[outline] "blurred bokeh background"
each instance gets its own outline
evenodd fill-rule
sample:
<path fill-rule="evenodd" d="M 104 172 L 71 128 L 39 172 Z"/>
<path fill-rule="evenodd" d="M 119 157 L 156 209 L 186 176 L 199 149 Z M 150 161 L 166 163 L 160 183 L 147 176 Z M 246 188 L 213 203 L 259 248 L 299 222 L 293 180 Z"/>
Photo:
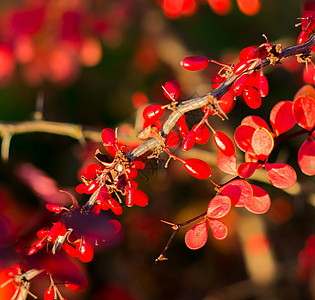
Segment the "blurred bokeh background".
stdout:
<path fill-rule="evenodd" d="M 264 33 L 271 43 L 281 43 L 284 47 L 295 44 L 300 29 L 295 27 L 304 5 L 303 0 L 261 0 L 258 8 L 252 12 L 242 11 L 236 0 L 222 1 L 232 5 L 215 10 L 212 6 L 221 1 L 142 0 L 86 0 L 2 1 L 0 7 L 0 124 L 12 124 L 34 120 L 34 116 L 49 121 L 81 125 L 98 133 L 105 127 L 121 127 L 119 133 L 128 145 L 139 143 L 136 137 L 142 126 L 139 116 L 144 105 L 151 103 L 168 104 L 161 87 L 166 81 L 175 79 L 181 84 L 180 101 L 211 92 L 211 78 L 220 68 L 214 64 L 200 72 L 190 72 L 181 68 L 179 62 L 187 55 L 203 55 L 225 63 L 236 62 L 240 50 L 249 45 L 259 45 L 265 41 Z M 185 173 L 179 163 L 173 162 L 166 171 L 160 164 L 153 162 L 138 178 L 139 185 L 149 196 L 149 206 L 143 207 L 124 208 L 124 214 L 116 218 L 123 224 L 124 236 L 117 246 L 97 251 L 95 259 L 84 267 L 89 281 L 88 289 L 64 296 L 70 299 L 118 300 L 193 299 L 315 299 L 314 251 L 314 216 L 315 194 L 314 179 L 299 171 L 297 163 L 297 151 L 303 142 L 302 138 L 287 142 L 272 158 L 295 166 L 298 176 L 298 184 L 287 190 L 276 189 L 267 183 L 265 175 L 259 173 L 252 182 L 266 189 L 271 196 L 272 206 L 265 215 L 254 215 L 243 209 L 234 209 L 224 220 L 229 229 L 228 238 L 219 242 L 210 236 L 206 245 L 201 250 L 193 251 L 184 246 L 185 229 L 179 232 L 170 248 L 167 262 L 154 263 L 172 233 L 172 229 L 159 221 L 182 222 L 204 212 L 215 193 L 210 182 L 195 180 Z M 8 234 L 25 231 L 32 226 L 44 211 L 44 195 L 58 187 L 73 193 L 79 181 L 78 173 L 83 164 L 93 161 L 94 151 L 102 146 L 95 140 L 80 140 L 58 134 L 33 132 L 14 135 L 11 140 L 8 161 L 0 164 L 0 213 Z M 305 84 L 304 67 L 293 58 L 276 67 L 268 67 L 265 71 L 271 89 L 260 109 L 253 111 L 239 100 L 225 122 L 214 121 L 213 126 L 231 135 L 244 116 L 251 114 L 260 115 L 268 121 L 270 110 L 277 101 L 293 99 L 295 93 Z M 216 182 L 224 182 L 229 178 L 215 168 L 216 148 L 210 143 L 188 152 L 176 151 L 178 156 L 203 158 L 213 169 L 212 179 Z M 29 187 L 22 179 L 21 172 L 30 164 L 44 173 L 54 181 L 38 176 L 33 187 Z M 39 296 L 45 287 L 42 282 L 32 284 L 32 291 Z M 191 124 L 201 116 L 196 113 L 189 116 Z M 87 197 L 75 195 L 83 203 Z"/>

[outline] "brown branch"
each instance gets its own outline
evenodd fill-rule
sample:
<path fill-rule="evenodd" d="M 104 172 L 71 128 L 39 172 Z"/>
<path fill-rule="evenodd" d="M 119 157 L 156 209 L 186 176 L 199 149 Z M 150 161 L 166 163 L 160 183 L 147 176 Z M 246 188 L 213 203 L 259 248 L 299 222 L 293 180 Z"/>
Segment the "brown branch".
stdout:
<path fill-rule="evenodd" d="M 178 104 L 175 111 L 173 111 L 164 123 L 160 133 L 163 139 L 165 139 L 176 123 L 179 118 L 186 112 L 198 109 L 210 103 L 213 108 L 219 111 L 221 110 L 216 101 L 221 98 L 230 88 L 236 81 L 241 76 L 245 73 L 265 67 L 271 64 L 271 60 L 265 58 L 259 63 L 253 63 L 241 75 L 232 75 L 225 80 L 217 89 L 205 95 L 184 101 Z M 296 55 L 303 55 L 308 56 L 315 43 L 315 34 L 313 34 L 305 43 L 298 45 L 286 47 L 279 54 L 277 63 L 280 63 L 281 59 L 282 59 Z M 156 139 L 152 139 L 133 150 L 127 153 L 127 157 L 132 160 L 150 150 L 152 150 L 161 145 L 161 141 Z"/>

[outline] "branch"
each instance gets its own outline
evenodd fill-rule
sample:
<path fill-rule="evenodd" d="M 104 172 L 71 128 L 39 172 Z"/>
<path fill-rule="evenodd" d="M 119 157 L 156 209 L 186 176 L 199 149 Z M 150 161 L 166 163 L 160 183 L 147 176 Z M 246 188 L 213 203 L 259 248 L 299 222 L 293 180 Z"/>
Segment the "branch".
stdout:
<path fill-rule="evenodd" d="M 231 75 L 216 89 L 210 93 L 202 96 L 187 100 L 177 104 L 176 110 L 172 112 L 168 118 L 164 123 L 160 133 L 161 137 L 165 140 L 169 133 L 175 125 L 177 121 L 184 113 L 198 109 L 210 103 L 210 104 L 216 111 L 222 112 L 220 107 L 218 101 L 230 88 L 236 81 L 239 78 L 244 74 L 275 63 L 273 61 L 267 58 L 263 58 L 260 63 L 252 63 L 241 75 Z M 305 43 L 298 45 L 286 47 L 280 52 L 276 58 L 276 63 L 280 63 L 281 60 L 295 55 L 296 56 L 302 55 L 306 57 L 309 56 L 311 50 L 315 44 L 315 34 L 313 34 Z M 161 145 L 161 141 L 157 139 L 153 138 L 126 154 L 129 159 L 133 160 L 145 153 L 156 148 Z"/>

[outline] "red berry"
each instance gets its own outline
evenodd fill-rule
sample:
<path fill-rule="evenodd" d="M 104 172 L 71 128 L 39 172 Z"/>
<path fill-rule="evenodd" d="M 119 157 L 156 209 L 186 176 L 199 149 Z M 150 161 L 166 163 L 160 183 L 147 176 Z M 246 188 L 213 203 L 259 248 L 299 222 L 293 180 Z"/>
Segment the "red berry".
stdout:
<path fill-rule="evenodd" d="M 226 79 L 226 78 L 222 76 L 218 73 L 216 73 L 213 77 L 211 83 L 213 90 L 214 90 L 223 83 Z"/>
<path fill-rule="evenodd" d="M 182 115 L 178 120 L 176 123 L 179 133 L 180 134 L 182 138 L 186 138 L 187 134 L 188 136 L 189 130 L 189 129 L 186 123 L 186 119 L 185 115 Z"/>
<path fill-rule="evenodd" d="M 245 48 L 240 52 L 239 57 L 239 61 L 243 61 L 256 58 L 258 57 L 257 47 L 253 46 L 250 46 Z"/>
<path fill-rule="evenodd" d="M 160 118 L 164 113 L 165 109 L 161 107 L 163 105 L 155 104 L 146 107 L 143 112 L 143 117 L 145 121 L 154 121 Z"/>
<path fill-rule="evenodd" d="M 133 168 L 126 168 L 126 178 L 127 176 L 128 180 L 132 180 L 136 178 L 137 178 L 138 174 L 138 173 L 137 169 Z"/>
<path fill-rule="evenodd" d="M 233 142 L 225 133 L 220 131 L 216 131 L 216 132 L 213 136 L 214 141 L 219 150 L 226 156 L 231 156 L 235 154 L 235 146 Z"/>
<path fill-rule="evenodd" d="M 183 142 L 181 146 L 182 149 L 186 151 L 190 150 L 194 145 L 196 141 L 196 135 L 197 135 L 196 131 L 192 130 L 191 130 L 186 137 Z"/>
<path fill-rule="evenodd" d="M 164 94 L 169 100 L 173 101 L 177 99 L 179 95 L 181 90 L 180 86 L 178 82 L 174 80 L 173 80 L 165 83 L 164 86 L 162 86 Z"/>
<path fill-rule="evenodd" d="M 249 66 L 250 62 L 248 60 L 246 61 L 241 61 L 235 65 L 235 67 L 233 69 L 233 73 L 236 75 L 238 75 L 244 72 Z"/>
<path fill-rule="evenodd" d="M 232 9 L 232 4 L 231 0 L 208 0 L 208 3 L 211 8 L 214 12 L 215 13 L 219 15 L 227 15 Z"/>
<path fill-rule="evenodd" d="M 212 172 L 210 166 L 205 162 L 201 160 L 193 158 L 192 158 L 184 161 L 184 166 L 187 171 L 193 176 L 199 179 L 206 179 L 210 177 Z"/>
<path fill-rule="evenodd" d="M 37 253 L 39 249 L 36 247 L 35 246 L 31 247 L 27 252 L 26 255 L 31 256 L 29 255 L 33 255 Z"/>
<path fill-rule="evenodd" d="M 50 287 L 45 290 L 44 296 L 44 300 L 54 300 L 55 298 L 54 299 L 55 295 L 55 291 L 54 288 L 50 286 Z"/>
<path fill-rule="evenodd" d="M 67 229 L 63 222 L 59 221 L 57 221 L 52 227 L 47 237 L 47 240 L 53 242 L 53 244 L 56 240 L 58 236 L 64 236 L 66 234 L 67 230 Z"/>
<path fill-rule="evenodd" d="M 46 209 L 52 212 L 54 212 L 58 213 L 62 211 L 63 210 L 63 206 L 62 206 L 58 204 L 47 203 L 46 205 Z"/>
<path fill-rule="evenodd" d="M 309 36 L 309 32 L 308 34 L 307 32 L 303 30 L 299 35 L 297 39 L 297 45 L 301 44 L 307 41 Z"/>
<path fill-rule="evenodd" d="M 76 248 L 72 247 L 72 246 L 65 242 L 62 246 L 62 248 L 69 256 L 74 258 L 78 256 L 78 252 L 77 252 Z"/>
<path fill-rule="evenodd" d="M 41 229 L 37 231 L 37 237 L 40 239 L 46 238 L 48 236 L 49 232 L 49 228 L 48 227 L 45 227 L 41 228 Z"/>
<path fill-rule="evenodd" d="M 234 83 L 236 84 L 232 85 L 231 90 L 230 88 L 231 94 L 235 94 L 236 96 L 240 96 L 242 93 L 244 89 L 247 84 L 249 77 L 250 77 L 249 74 L 244 74 Z"/>
<path fill-rule="evenodd" d="M 132 167 L 136 168 L 137 169 L 144 169 L 145 167 L 145 163 L 141 161 L 133 161 L 132 163 Z"/>
<path fill-rule="evenodd" d="M 126 204 L 128 207 L 132 207 L 134 205 L 135 201 L 135 190 L 134 188 L 127 185 L 125 189 L 126 193 Z"/>
<path fill-rule="evenodd" d="M 267 96 L 269 91 L 269 87 L 268 82 L 266 76 L 262 75 L 260 75 L 259 80 L 259 90 L 261 97 L 263 97 Z"/>
<path fill-rule="evenodd" d="M 78 256 L 78 259 L 85 263 L 89 262 L 93 259 L 94 255 L 94 250 L 92 244 L 84 239 L 80 240 L 81 241 L 76 242 L 76 248 Z"/>
<path fill-rule="evenodd" d="M 101 136 L 102 140 L 105 146 L 113 146 L 111 145 L 115 144 L 115 131 L 113 129 L 109 128 L 104 128 L 101 134 Z"/>
<path fill-rule="evenodd" d="M 195 130 L 196 132 L 196 143 L 201 144 L 206 144 L 208 141 L 210 137 L 210 133 L 208 128 L 207 126 L 203 124 L 196 130 L 194 129 L 196 128 L 198 124 L 197 124 L 193 126 L 192 130 Z"/>
<path fill-rule="evenodd" d="M 135 201 L 135 205 L 137 205 L 143 207 L 147 205 L 149 200 L 148 196 L 142 191 L 137 189 L 135 191 L 134 197 Z"/>
<path fill-rule="evenodd" d="M 99 184 L 94 180 L 86 186 L 85 191 L 86 194 L 92 194 L 99 188 Z"/>
<path fill-rule="evenodd" d="M 184 58 L 180 63 L 183 68 L 190 71 L 198 71 L 206 68 L 209 64 L 209 60 L 207 57 L 201 56 L 191 56 Z"/>
<path fill-rule="evenodd" d="M 255 109 L 259 108 L 261 105 L 261 96 L 257 89 L 256 89 L 252 87 L 248 87 L 244 89 L 243 94 L 244 99 L 246 103 L 250 108 Z"/>

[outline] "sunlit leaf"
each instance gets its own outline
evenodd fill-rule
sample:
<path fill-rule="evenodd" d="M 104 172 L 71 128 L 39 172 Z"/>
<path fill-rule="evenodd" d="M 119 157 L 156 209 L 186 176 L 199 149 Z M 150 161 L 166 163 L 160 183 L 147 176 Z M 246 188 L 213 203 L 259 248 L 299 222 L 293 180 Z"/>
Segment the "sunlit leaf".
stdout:
<path fill-rule="evenodd" d="M 242 151 L 247 152 L 253 155 L 255 155 L 254 151 L 253 151 L 251 143 L 252 141 L 252 137 L 255 131 L 255 128 L 252 127 L 247 125 L 241 125 L 237 127 L 234 134 L 234 139 L 237 145 Z"/>
<path fill-rule="evenodd" d="M 276 136 L 278 136 L 283 133 L 291 129 L 295 124 L 296 123 L 294 118 L 293 115 L 292 109 L 293 103 L 292 101 L 281 101 L 276 104 L 271 111 L 270 116 L 270 121 L 274 132 Z"/>
<path fill-rule="evenodd" d="M 242 120 L 241 125 L 245 125 L 253 127 L 255 129 L 262 127 L 268 130 L 269 131 L 271 131 L 266 121 L 260 117 L 258 116 L 253 115 L 249 115 Z"/>
<path fill-rule="evenodd" d="M 299 150 L 298 155 L 298 163 L 303 173 L 310 176 L 315 175 L 315 142 L 313 138 L 312 137 L 308 137 L 302 145 Z"/>
<path fill-rule="evenodd" d="M 304 85 L 304 86 L 300 88 L 296 94 L 294 95 L 294 99 L 295 99 L 301 96 L 307 96 L 311 98 L 314 98 L 315 100 L 315 90 L 313 86 L 311 85 Z"/>
<path fill-rule="evenodd" d="M 215 219 L 208 219 L 208 222 L 211 229 L 214 237 L 219 240 L 226 238 L 228 232 L 227 227 L 222 221 Z"/>
<path fill-rule="evenodd" d="M 252 147 L 256 155 L 260 160 L 264 160 L 269 156 L 273 149 L 274 145 L 274 141 L 272 136 L 271 133 L 264 128 L 260 128 L 256 129 L 252 137 Z"/>
<path fill-rule="evenodd" d="M 245 206 L 246 209 L 256 214 L 262 214 L 266 212 L 267 212 L 270 207 L 271 203 L 269 195 L 265 190 L 255 185 L 251 184 L 251 185 L 253 192 L 253 196 L 252 198 Z"/>
<path fill-rule="evenodd" d="M 231 206 L 231 202 L 228 196 L 217 195 L 211 200 L 208 206 L 207 215 L 210 218 L 221 218 L 228 214 L 228 213 L 230 210 Z"/>
<path fill-rule="evenodd" d="M 240 179 L 237 179 L 230 182 L 223 186 L 220 190 L 222 195 L 227 196 L 230 198 L 231 202 L 232 205 L 236 207 L 242 207 L 244 206 L 251 200 L 253 193 L 252 189 L 249 183 L 244 180 Z"/>
<path fill-rule="evenodd" d="M 185 236 L 185 242 L 188 248 L 195 250 L 200 248 L 204 246 L 207 240 L 208 236 L 208 230 L 207 226 L 206 219 L 203 219 L 203 220 L 196 224 L 188 230 Z"/>
<path fill-rule="evenodd" d="M 236 157 L 235 155 L 229 156 L 224 155 L 221 151 L 218 151 L 217 156 L 217 165 L 220 170 L 228 174 L 235 175 L 237 174 L 237 164 Z"/>
<path fill-rule="evenodd" d="M 257 168 L 258 168 L 259 164 L 260 163 L 254 162 L 244 162 L 239 166 L 238 171 L 239 176 L 243 178 L 247 178 L 251 177 Z"/>
<path fill-rule="evenodd" d="M 293 115 L 298 125 L 310 131 L 314 128 L 315 124 L 315 99 L 306 96 L 304 97 L 299 97 L 294 100 L 293 107 Z"/>
<path fill-rule="evenodd" d="M 297 177 L 294 169 L 290 166 L 286 164 L 282 163 L 267 163 L 266 162 L 265 167 L 269 181 L 276 187 L 284 189 L 292 186 L 295 184 Z"/>

